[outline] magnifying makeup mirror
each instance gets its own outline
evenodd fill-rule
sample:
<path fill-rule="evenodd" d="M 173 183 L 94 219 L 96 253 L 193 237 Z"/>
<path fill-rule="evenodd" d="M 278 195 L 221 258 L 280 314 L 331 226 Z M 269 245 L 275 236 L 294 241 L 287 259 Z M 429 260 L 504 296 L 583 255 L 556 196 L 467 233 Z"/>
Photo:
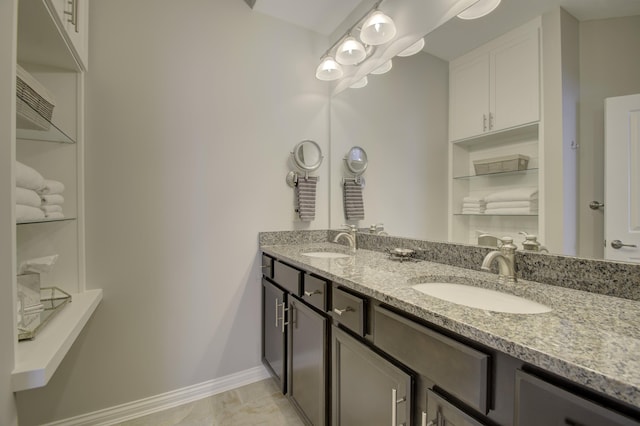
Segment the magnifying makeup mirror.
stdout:
<path fill-rule="evenodd" d="M 345 162 L 348 169 L 351 172 L 357 177 L 363 174 L 367 167 L 368 163 L 367 155 L 365 150 L 358 146 L 353 146 L 348 152 L 345 158 Z"/>
<path fill-rule="evenodd" d="M 292 153 L 295 164 L 300 170 L 307 172 L 314 171 L 319 168 L 322 162 L 323 158 L 320 146 L 315 141 L 309 140 L 305 140 L 298 143 L 294 148 Z"/>

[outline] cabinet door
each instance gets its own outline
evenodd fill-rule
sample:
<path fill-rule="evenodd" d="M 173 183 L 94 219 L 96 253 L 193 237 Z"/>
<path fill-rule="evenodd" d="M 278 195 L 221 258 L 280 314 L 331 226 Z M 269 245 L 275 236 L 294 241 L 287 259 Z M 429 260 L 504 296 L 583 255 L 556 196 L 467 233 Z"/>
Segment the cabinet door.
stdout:
<path fill-rule="evenodd" d="M 328 346 L 327 342 L 328 324 L 328 319 L 303 303 L 292 297 L 289 304 L 289 332 L 288 351 L 289 355 L 288 384 L 288 394 L 292 401 L 303 413 L 310 424 L 318 426 L 326 425 L 327 419 L 326 413 L 328 362 Z"/>
<path fill-rule="evenodd" d="M 376 353 L 357 340 L 333 325 L 332 330 L 332 425 L 339 426 L 366 425 L 370 426 L 407 425 L 411 425 L 412 387 L 412 377 L 399 368 Z"/>
<path fill-rule="evenodd" d="M 457 140 L 478 135 L 488 131 L 489 119 L 489 56 L 485 54 L 452 65 L 450 72 L 450 111 L 449 140 Z"/>
<path fill-rule="evenodd" d="M 538 30 L 536 29 L 526 34 L 509 41 L 491 52 L 491 83 L 490 100 L 491 110 L 489 124 L 489 131 L 497 131 L 534 122 L 539 120 L 539 85 L 539 53 Z"/>
<path fill-rule="evenodd" d="M 45 0 L 54 13 L 59 23 L 60 28 L 64 30 L 64 38 L 69 45 L 81 69 L 87 70 L 88 62 L 88 0 Z"/>
<path fill-rule="evenodd" d="M 263 363 L 267 366 L 278 383 L 283 393 L 286 393 L 286 350 L 285 341 L 286 321 L 286 297 L 285 292 L 263 278 L 262 280 L 263 296 L 262 351 Z"/>
<path fill-rule="evenodd" d="M 561 425 L 570 426 L 600 426 L 604 425 L 617 426 L 640 426 L 640 421 L 630 419 L 608 409 L 548 383 L 536 377 L 518 370 L 516 374 L 516 399 L 515 426 Z"/>
<path fill-rule="evenodd" d="M 423 413 L 421 426 L 437 426 L 441 425 L 462 426 L 483 426 L 484 424 L 465 413 L 431 390 L 427 390 L 427 413 Z"/>

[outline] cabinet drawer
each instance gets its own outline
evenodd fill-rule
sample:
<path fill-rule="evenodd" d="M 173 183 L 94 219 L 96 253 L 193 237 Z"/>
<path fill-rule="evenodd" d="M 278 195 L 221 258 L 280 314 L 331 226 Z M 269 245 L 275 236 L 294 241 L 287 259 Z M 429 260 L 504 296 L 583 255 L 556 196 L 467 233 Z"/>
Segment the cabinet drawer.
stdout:
<path fill-rule="evenodd" d="M 434 382 L 437 386 L 485 415 L 489 409 L 489 378 L 490 356 L 474 349 L 379 306 L 374 306 L 374 344 L 413 370 Z"/>
<path fill-rule="evenodd" d="M 302 299 L 309 304 L 319 309 L 324 312 L 326 312 L 327 306 L 327 290 L 328 282 L 305 273 L 303 280 L 303 286 Z"/>
<path fill-rule="evenodd" d="M 273 265 L 274 259 L 264 254 L 262 254 L 262 260 L 261 265 L 262 273 L 265 277 L 272 278 L 273 278 Z"/>
<path fill-rule="evenodd" d="M 300 295 L 300 285 L 302 276 L 302 272 L 294 268 L 284 264 L 278 261 L 274 261 L 273 268 L 273 280 L 284 289 L 296 295 Z"/>
<path fill-rule="evenodd" d="M 630 425 L 639 426 L 640 422 L 621 415 L 593 402 L 583 398 L 519 370 L 516 373 L 516 403 L 515 426 L 540 425 L 570 425 L 591 426 L 608 425 L 615 426 Z"/>
<path fill-rule="evenodd" d="M 365 314 L 366 310 L 365 303 L 365 299 L 351 294 L 338 288 L 334 288 L 332 295 L 332 316 L 336 321 L 359 335 L 364 337 L 365 331 Z"/>

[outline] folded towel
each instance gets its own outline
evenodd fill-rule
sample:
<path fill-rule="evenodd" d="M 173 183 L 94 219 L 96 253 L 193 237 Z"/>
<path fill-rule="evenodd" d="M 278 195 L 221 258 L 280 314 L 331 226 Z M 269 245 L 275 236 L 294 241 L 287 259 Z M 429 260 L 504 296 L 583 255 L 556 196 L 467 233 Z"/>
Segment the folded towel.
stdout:
<path fill-rule="evenodd" d="M 298 208 L 297 209 L 299 216 L 302 221 L 310 221 L 315 219 L 315 203 L 316 195 L 317 177 L 307 177 L 307 178 L 300 176 L 298 179 L 295 190 L 296 191 Z"/>
<path fill-rule="evenodd" d="M 40 208 L 45 214 L 46 215 L 51 213 L 62 212 L 62 206 L 60 205 L 41 205 Z"/>
<path fill-rule="evenodd" d="M 65 217 L 63 213 L 61 212 L 52 212 L 50 213 L 46 213 L 46 219 L 52 220 L 57 219 L 64 219 Z"/>
<path fill-rule="evenodd" d="M 54 194 L 46 195 L 46 194 L 40 196 L 42 203 L 42 205 L 60 205 L 64 204 L 64 198 L 62 195 L 58 194 Z"/>
<path fill-rule="evenodd" d="M 490 202 L 513 201 L 529 201 L 538 198 L 538 189 L 535 187 L 522 187 L 498 192 L 490 194 L 484 197 L 485 201 Z"/>
<path fill-rule="evenodd" d="M 15 209 L 16 218 L 16 222 L 20 223 L 21 222 L 35 221 L 44 219 L 45 215 L 43 211 L 39 208 L 31 206 L 26 205 L 16 204 Z"/>
<path fill-rule="evenodd" d="M 65 185 L 61 182 L 55 180 L 45 179 L 43 187 L 37 192 L 42 195 L 49 194 L 59 194 L 63 193 L 65 189 Z"/>
<path fill-rule="evenodd" d="M 477 203 L 465 202 L 462 204 L 463 208 L 467 207 L 472 208 L 484 208 L 487 206 L 483 203 Z"/>
<path fill-rule="evenodd" d="M 16 186 L 19 187 L 35 190 L 40 190 L 44 185 L 44 179 L 42 175 L 34 169 L 20 162 L 16 161 L 16 171 L 15 169 Z"/>
<path fill-rule="evenodd" d="M 345 179 L 343 187 L 343 194 L 345 218 L 348 220 L 364 220 L 364 207 L 362 189 L 361 184 L 354 179 Z"/>
<path fill-rule="evenodd" d="M 534 208 L 538 208 L 538 200 L 533 200 L 531 201 L 511 201 L 495 202 L 491 202 L 487 203 L 486 207 L 487 209 L 492 208 L 490 209 L 499 208 L 517 208 L 521 207 Z"/>
<path fill-rule="evenodd" d="M 16 187 L 16 204 L 25 205 L 34 207 L 38 207 L 41 205 L 41 201 L 40 197 L 37 192 L 33 190 L 20 187 Z"/>
<path fill-rule="evenodd" d="M 481 214 L 485 213 L 485 210 L 483 209 L 464 208 L 462 210 L 462 214 Z"/>
<path fill-rule="evenodd" d="M 514 207 L 516 208 L 506 208 L 486 209 L 484 214 L 491 215 L 491 214 L 498 215 L 523 215 L 538 214 L 538 208 Z"/>
<path fill-rule="evenodd" d="M 485 202 L 484 198 L 480 197 L 479 197 L 468 196 L 463 198 L 463 202 L 477 203 L 481 203 Z"/>

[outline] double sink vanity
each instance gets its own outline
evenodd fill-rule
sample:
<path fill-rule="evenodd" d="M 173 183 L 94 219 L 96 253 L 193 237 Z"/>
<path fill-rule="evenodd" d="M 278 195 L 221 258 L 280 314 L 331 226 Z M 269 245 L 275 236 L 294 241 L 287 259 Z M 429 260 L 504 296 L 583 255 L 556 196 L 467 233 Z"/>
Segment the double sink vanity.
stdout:
<path fill-rule="evenodd" d="M 429 249 L 416 248 L 417 257 L 397 260 L 387 252 L 394 247 L 417 248 L 414 240 L 357 234 L 358 250 L 336 243 L 337 231 L 292 231 L 260 234 L 263 278 L 263 361 L 306 423 L 316 425 L 618 425 L 640 425 L 640 301 L 522 279 L 530 265 L 516 255 L 517 283 L 498 278 L 496 265 L 491 272 L 480 271 L 482 260 L 497 256 L 488 249 L 447 244 L 452 261 L 436 264 Z"/>

